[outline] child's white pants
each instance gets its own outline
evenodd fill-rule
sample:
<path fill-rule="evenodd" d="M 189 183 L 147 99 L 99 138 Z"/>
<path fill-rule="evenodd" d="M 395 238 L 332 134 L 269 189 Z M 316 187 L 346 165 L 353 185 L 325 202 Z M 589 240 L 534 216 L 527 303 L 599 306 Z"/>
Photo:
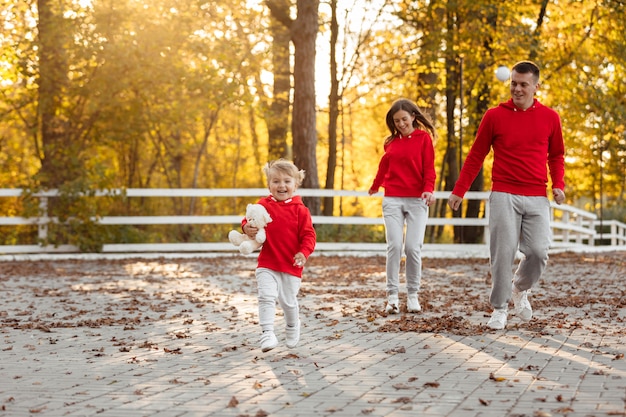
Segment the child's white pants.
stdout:
<path fill-rule="evenodd" d="M 267 268 L 257 268 L 256 272 L 258 296 L 259 319 L 259 323 L 263 331 L 274 331 L 274 323 L 276 311 L 276 303 L 279 303 L 284 313 L 286 326 L 294 326 L 298 324 L 299 316 L 299 306 L 297 296 L 301 283 L 301 279 L 292 275 L 275 271 Z"/>

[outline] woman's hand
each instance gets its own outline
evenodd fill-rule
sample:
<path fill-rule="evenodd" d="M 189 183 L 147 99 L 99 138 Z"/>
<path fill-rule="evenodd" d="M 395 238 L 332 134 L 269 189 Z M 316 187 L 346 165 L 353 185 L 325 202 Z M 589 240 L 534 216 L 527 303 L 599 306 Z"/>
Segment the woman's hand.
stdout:
<path fill-rule="evenodd" d="M 429 192 L 423 192 L 421 196 L 424 200 L 427 206 L 430 206 L 435 203 L 436 200 L 434 194 Z"/>
<path fill-rule="evenodd" d="M 306 263 L 307 259 L 306 258 L 302 252 L 298 252 L 294 257 L 294 266 L 303 267 Z"/>

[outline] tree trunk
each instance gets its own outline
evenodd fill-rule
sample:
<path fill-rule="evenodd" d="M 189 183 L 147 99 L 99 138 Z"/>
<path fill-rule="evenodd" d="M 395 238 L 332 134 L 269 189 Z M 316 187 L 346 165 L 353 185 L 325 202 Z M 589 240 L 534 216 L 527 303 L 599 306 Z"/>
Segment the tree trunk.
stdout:
<path fill-rule="evenodd" d="M 295 48 L 294 71 L 294 99 L 292 116 L 293 155 L 294 162 L 298 167 L 306 171 L 303 187 L 315 189 L 319 188 L 316 154 L 317 139 L 316 126 L 315 68 L 316 40 L 318 28 L 318 10 L 319 0 L 297 0 L 298 16 L 292 27 L 291 33 Z M 313 215 L 320 215 L 320 197 L 309 197 L 303 199 L 305 203 Z"/>
<path fill-rule="evenodd" d="M 337 0 L 331 0 L 331 20 L 330 59 L 330 75 L 331 85 L 329 97 L 329 117 L 328 136 L 329 148 L 325 188 L 332 190 L 334 187 L 334 180 L 337 163 L 337 129 L 339 110 L 339 83 L 337 77 L 336 47 L 339 29 L 337 19 Z M 323 215 L 332 217 L 334 209 L 334 197 L 325 197 L 323 201 Z"/>
<path fill-rule="evenodd" d="M 482 243 L 484 234 L 484 227 L 480 226 L 462 226 L 459 241 L 463 243 Z M 487 111 L 489 104 L 490 87 L 487 81 L 482 86 L 480 94 L 478 95 L 476 107 L 476 114 L 483 114 Z M 467 205 L 465 215 L 466 218 L 475 218 L 479 217 L 481 211 L 482 201 L 478 200 L 467 200 Z M 484 187 L 484 170 L 482 167 L 471 185 L 469 191 L 483 191 Z M 475 137 L 477 130 L 477 126 L 475 126 L 472 133 L 472 137 Z M 475 119 L 480 121 L 480 118 Z"/>
<path fill-rule="evenodd" d="M 491 91 L 491 81 L 489 77 L 483 78 L 483 82 L 478 95 L 475 110 L 477 116 L 473 120 L 481 120 L 482 116 L 489 108 L 489 99 Z M 459 240 L 464 243 L 481 243 L 484 239 L 484 228 L 481 226 L 465 226 L 461 228 Z M 482 201 L 478 200 L 468 200 L 465 215 L 466 218 L 478 218 L 481 211 Z M 482 191 L 484 187 L 484 170 L 482 167 L 470 187 L 469 191 Z M 482 43 L 489 61 L 493 60 L 493 46 L 492 48 L 493 39 L 488 36 Z M 492 12 L 488 11 L 484 19 L 487 23 L 495 32 L 497 23 L 497 12 Z M 475 125 L 472 132 L 472 137 L 475 137 L 479 126 Z M 490 67 L 488 65 L 482 64 L 481 69 Z"/>
<path fill-rule="evenodd" d="M 39 120 L 42 149 L 39 177 L 41 186 L 45 188 L 57 188 L 67 181 L 74 179 L 78 173 L 76 164 L 77 156 L 72 154 L 72 143 L 68 136 L 66 119 L 63 115 L 62 104 L 65 90 L 68 82 L 67 75 L 67 59 L 64 46 L 67 38 L 63 16 L 62 2 L 47 0 L 37 0 L 39 19 L 38 25 L 39 57 L 39 84 L 38 88 L 39 98 L 38 116 Z"/>
<path fill-rule="evenodd" d="M 447 148 L 444 162 L 447 167 L 444 188 L 445 191 L 452 191 L 459 175 L 460 167 L 460 149 L 455 127 L 456 121 L 455 112 L 459 81 L 459 64 L 457 58 L 450 53 L 446 58 L 446 87 L 446 110 L 447 132 Z M 446 201 L 441 201 L 441 217 L 445 217 L 445 212 L 447 209 Z M 455 243 L 457 241 L 460 231 L 458 226 L 454 226 Z M 452 217 L 460 217 L 462 212 L 461 210 L 452 211 Z M 438 237 L 442 234 L 444 228 L 439 228 Z M 462 96 L 459 100 L 463 100 Z M 463 123 L 460 119 L 459 123 Z"/>
<path fill-rule="evenodd" d="M 273 97 L 270 106 L 267 121 L 269 140 L 268 159 L 272 160 L 288 157 L 287 135 L 288 131 L 289 105 L 291 87 L 290 48 L 291 34 L 289 28 L 275 17 L 273 12 L 269 28 L 272 35 L 272 63 L 274 79 L 273 88 Z M 282 10 L 282 14 L 289 15 L 290 0 L 277 0 L 272 3 Z"/>

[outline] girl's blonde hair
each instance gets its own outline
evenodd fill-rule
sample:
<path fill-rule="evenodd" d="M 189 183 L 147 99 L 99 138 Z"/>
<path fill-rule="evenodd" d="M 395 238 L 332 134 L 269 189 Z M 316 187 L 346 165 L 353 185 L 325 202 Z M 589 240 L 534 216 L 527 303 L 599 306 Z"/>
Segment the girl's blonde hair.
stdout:
<path fill-rule="evenodd" d="M 303 181 L 305 176 L 305 170 L 300 170 L 291 162 L 283 158 L 277 160 L 271 161 L 265 164 L 263 168 L 263 172 L 264 172 L 269 183 L 270 172 L 275 170 L 283 173 L 295 179 L 297 186 L 301 185 Z"/>

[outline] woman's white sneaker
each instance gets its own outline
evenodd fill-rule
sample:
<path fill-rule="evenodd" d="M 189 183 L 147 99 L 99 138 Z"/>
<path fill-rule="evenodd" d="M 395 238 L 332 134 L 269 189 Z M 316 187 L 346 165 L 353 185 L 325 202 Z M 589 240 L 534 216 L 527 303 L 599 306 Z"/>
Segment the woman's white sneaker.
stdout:
<path fill-rule="evenodd" d="M 420 312 L 422 309 L 417 296 L 417 293 L 410 293 L 412 294 L 408 294 L 407 301 L 407 309 L 409 313 L 411 313 Z"/>
<path fill-rule="evenodd" d="M 397 294 L 392 294 L 388 296 L 388 299 L 387 304 L 385 310 L 388 314 L 395 314 L 399 313 L 399 299 Z"/>

